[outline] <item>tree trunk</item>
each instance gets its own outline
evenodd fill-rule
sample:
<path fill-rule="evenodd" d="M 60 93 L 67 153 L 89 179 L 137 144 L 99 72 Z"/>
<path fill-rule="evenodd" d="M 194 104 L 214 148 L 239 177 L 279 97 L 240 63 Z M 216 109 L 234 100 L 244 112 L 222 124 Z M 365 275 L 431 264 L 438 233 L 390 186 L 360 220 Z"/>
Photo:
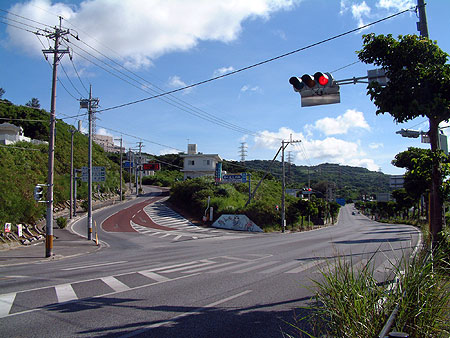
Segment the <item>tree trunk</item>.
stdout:
<path fill-rule="evenodd" d="M 436 156 L 439 149 L 438 144 L 439 122 L 437 119 L 431 118 L 429 120 L 430 129 L 429 130 L 429 136 L 431 145 L 431 149 L 433 153 L 432 166 L 431 180 L 430 197 L 430 229 L 431 239 L 434 245 L 436 244 L 438 239 L 438 233 L 442 231 L 442 200 L 440 194 L 441 179 L 440 164 L 439 158 L 440 157 Z"/>

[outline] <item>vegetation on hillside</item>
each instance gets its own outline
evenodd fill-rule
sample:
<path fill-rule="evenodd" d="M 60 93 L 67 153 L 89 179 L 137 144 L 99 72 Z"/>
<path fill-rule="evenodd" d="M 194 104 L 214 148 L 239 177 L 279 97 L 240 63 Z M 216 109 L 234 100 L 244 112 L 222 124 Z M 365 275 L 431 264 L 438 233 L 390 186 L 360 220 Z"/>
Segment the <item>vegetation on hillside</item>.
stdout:
<path fill-rule="evenodd" d="M 215 184 L 213 179 L 204 177 L 176 183 L 172 186 L 170 202 L 174 204 L 179 208 L 199 219 L 205 214 L 208 204 L 208 197 L 211 197 L 209 206 L 214 208 L 214 221 L 223 214 L 244 214 L 264 230 L 281 229 L 281 183 L 276 180 L 264 180 L 251 203 L 245 206 L 250 194 L 248 184 Z M 286 200 L 286 219 L 288 228 L 299 229 L 311 226 L 307 219 L 316 220 L 316 225 L 318 219 L 334 221 L 339 210 L 337 203 L 333 202 L 329 203 L 322 199 L 312 197 L 310 201 L 287 195 Z M 252 179 L 252 192 L 258 181 L 256 174 Z"/>
<path fill-rule="evenodd" d="M 38 203 L 34 200 L 33 193 L 35 184 L 46 184 L 48 168 L 48 145 L 36 145 L 26 142 L 20 142 L 10 146 L 0 146 L 0 174 L 2 178 L 2 185 L 0 185 L 0 222 L 23 223 L 33 223 L 45 215 L 45 203 Z M 62 121 L 57 119 L 56 128 L 54 179 L 54 206 L 61 204 L 70 199 L 70 174 L 71 126 Z M 1 122 L 8 122 L 23 128 L 25 136 L 44 141 L 48 141 L 49 136 L 49 114 L 45 110 L 24 106 L 16 106 L 3 99 L 0 103 L 0 112 Z M 106 166 L 106 182 L 95 184 L 94 191 L 115 193 L 119 184 L 119 166 L 107 158 L 102 148 L 93 143 L 93 166 Z M 86 135 L 76 132 L 74 136 L 74 168 L 80 168 L 87 165 L 88 159 L 88 139 Z M 80 182 L 77 191 L 77 198 L 82 199 L 87 198 L 87 183 Z"/>

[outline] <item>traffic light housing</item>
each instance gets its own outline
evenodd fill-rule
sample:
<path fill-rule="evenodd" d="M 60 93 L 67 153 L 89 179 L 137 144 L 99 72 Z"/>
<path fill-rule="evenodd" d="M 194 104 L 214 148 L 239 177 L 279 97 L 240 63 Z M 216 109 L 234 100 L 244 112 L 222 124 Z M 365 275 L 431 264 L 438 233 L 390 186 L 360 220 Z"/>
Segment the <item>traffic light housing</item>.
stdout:
<path fill-rule="evenodd" d="M 316 72 L 313 76 L 306 74 L 300 77 L 290 77 L 289 82 L 293 87 L 294 91 L 299 92 L 301 96 L 301 106 L 303 107 L 327 104 L 340 103 L 339 85 L 336 84 L 331 74 L 329 73 Z"/>
<path fill-rule="evenodd" d="M 43 197 L 44 190 L 42 185 L 36 185 L 34 188 L 34 199 L 37 201 L 41 201 Z"/>

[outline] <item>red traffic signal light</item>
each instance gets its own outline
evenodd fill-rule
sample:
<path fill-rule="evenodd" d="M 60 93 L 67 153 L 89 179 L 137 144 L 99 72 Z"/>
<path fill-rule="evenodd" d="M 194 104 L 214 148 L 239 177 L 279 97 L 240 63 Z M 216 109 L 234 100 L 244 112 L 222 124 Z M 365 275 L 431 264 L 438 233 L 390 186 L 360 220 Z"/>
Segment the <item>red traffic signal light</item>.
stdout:
<path fill-rule="evenodd" d="M 319 83 L 320 85 L 325 86 L 327 85 L 329 81 L 329 77 L 325 74 L 320 72 L 316 72 L 314 75 L 314 77 L 315 81 Z"/>

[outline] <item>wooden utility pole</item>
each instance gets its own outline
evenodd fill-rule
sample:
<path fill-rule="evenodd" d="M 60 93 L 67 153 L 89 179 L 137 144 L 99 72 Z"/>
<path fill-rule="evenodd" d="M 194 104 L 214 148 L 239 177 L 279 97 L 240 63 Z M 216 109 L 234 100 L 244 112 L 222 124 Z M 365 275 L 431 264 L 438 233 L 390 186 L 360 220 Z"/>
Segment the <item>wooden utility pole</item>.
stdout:
<path fill-rule="evenodd" d="M 54 172 L 55 133 L 56 121 L 55 115 L 56 99 L 57 71 L 57 65 L 64 54 L 69 53 L 69 49 L 59 50 L 60 42 L 60 38 L 65 35 L 69 34 L 69 30 L 63 30 L 61 26 L 62 18 L 61 16 L 59 19 L 59 27 L 55 27 L 53 33 L 46 35 L 47 38 L 54 39 L 54 49 L 43 50 L 44 55 L 49 54 L 53 54 L 52 90 L 51 95 L 50 124 L 48 159 L 47 200 L 46 225 L 45 257 L 51 257 L 53 254 L 53 204 Z"/>

